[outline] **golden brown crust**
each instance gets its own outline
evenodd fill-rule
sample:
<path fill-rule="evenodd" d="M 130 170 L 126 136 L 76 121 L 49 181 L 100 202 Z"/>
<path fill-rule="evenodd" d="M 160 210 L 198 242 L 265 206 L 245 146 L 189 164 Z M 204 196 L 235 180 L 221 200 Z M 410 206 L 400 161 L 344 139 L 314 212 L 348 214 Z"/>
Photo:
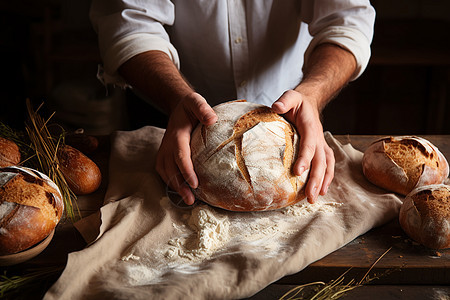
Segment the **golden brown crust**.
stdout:
<path fill-rule="evenodd" d="M 14 142 L 10 140 L 0 137 L 0 168 L 17 165 L 19 164 L 21 160 L 21 156 L 20 151 L 18 145 Z"/>
<path fill-rule="evenodd" d="M 12 254 L 26 249 L 34 245 L 39 242 L 51 233 L 58 223 L 62 215 L 64 207 L 62 196 L 56 186 L 43 174 L 31 169 L 15 167 L 17 168 L 6 168 L 0 169 L 0 173 L 9 179 L 3 181 L 0 190 L 0 254 Z"/>
<path fill-rule="evenodd" d="M 92 160 L 75 148 L 68 145 L 64 145 L 59 148 L 57 153 L 62 173 L 63 173 L 69 187 L 76 195 L 82 195 L 89 194 L 97 190 L 101 183 L 101 172 L 97 165 Z"/>
<path fill-rule="evenodd" d="M 363 161 L 362 165 L 364 174 L 369 181 L 378 186 L 390 191 L 405 195 L 409 193 L 415 188 L 423 185 L 443 183 L 448 175 L 448 164 L 445 158 L 434 145 L 422 138 L 411 136 L 403 137 L 389 137 L 381 139 L 372 143 L 364 153 Z"/>
<path fill-rule="evenodd" d="M 249 103 L 233 101 L 215 107 L 219 119 L 215 126 L 205 126 L 201 125 L 194 131 L 191 142 L 191 149 L 194 166 L 199 182 L 199 186 L 194 192 L 197 198 L 210 204 L 224 209 L 236 211 L 252 211 L 276 209 L 293 204 L 305 198 L 303 190 L 305 179 L 300 179 L 292 173 L 292 165 L 297 153 L 298 141 L 295 130 L 291 124 L 268 107 Z"/>
<path fill-rule="evenodd" d="M 400 224 L 404 231 L 413 239 L 419 243 L 429 248 L 436 249 L 450 248 L 450 186 L 441 184 L 439 185 L 430 185 L 415 189 L 406 197 L 400 211 L 399 218 Z"/>

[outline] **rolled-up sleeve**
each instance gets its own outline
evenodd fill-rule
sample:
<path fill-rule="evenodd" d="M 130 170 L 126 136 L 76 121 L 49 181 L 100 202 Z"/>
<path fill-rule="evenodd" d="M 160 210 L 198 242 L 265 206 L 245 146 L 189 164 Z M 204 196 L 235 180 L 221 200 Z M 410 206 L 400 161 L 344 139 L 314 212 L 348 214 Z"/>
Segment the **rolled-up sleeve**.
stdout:
<path fill-rule="evenodd" d="M 171 1 L 167 0 L 149 1 L 127 0 L 93 0 L 91 6 L 90 13 L 90 17 L 93 27 L 97 34 L 100 54 L 103 64 L 102 80 L 106 83 L 123 84 L 122 80 L 117 72 L 118 68 L 125 62 L 134 56 L 141 53 L 152 50 L 158 50 L 166 53 L 179 68 L 179 59 L 177 51 L 171 43 L 164 26 L 173 24 L 175 16 L 174 13 L 174 6 Z"/>
<path fill-rule="evenodd" d="M 349 51 L 354 55 L 358 67 L 352 77 L 353 80 L 360 76 L 364 71 L 369 61 L 371 54 L 370 46 L 373 36 L 373 28 L 375 20 L 375 11 L 368 0 L 349 0 L 345 1 L 318 0 L 314 1 L 303 1 L 301 10 L 302 20 L 308 24 L 309 32 L 313 38 L 305 53 L 305 63 L 315 47 L 323 43 L 333 43 Z"/>

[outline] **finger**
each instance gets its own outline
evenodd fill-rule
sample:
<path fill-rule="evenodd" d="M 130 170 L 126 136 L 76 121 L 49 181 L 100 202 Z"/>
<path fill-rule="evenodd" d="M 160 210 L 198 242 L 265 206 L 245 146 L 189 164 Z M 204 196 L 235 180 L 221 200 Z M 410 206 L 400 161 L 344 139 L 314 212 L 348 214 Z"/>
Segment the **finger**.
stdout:
<path fill-rule="evenodd" d="M 188 101 L 186 105 L 187 105 L 187 109 L 195 116 L 195 118 L 199 120 L 202 124 L 206 125 L 210 125 L 214 124 L 217 120 L 217 116 L 215 112 L 212 108 L 202 96 L 196 93 L 195 93 L 193 97 L 193 101 Z"/>
<path fill-rule="evenodd" d="M 279 114 L 284 114 L 286 113 L 295 107 L 299 104 L 299 93 L 293 90 L 289 90 L 283 93 L 283 94 L 277 101 L 272 104 L 272 107 L 273 111 Z"/>
<path fill-rule="evenodd" d="M 296 162 L 295 162 L 293 171 L 295 175 L 299 176 L 303 174 L 304 171 L 310 168 L 311 162 L 315 154 L 316 150 L 316 146 L 314 137 L 307 133 L 306 132 L 300 139 L 299 151 Z"/>
<path fill-rule="evenodd" d="M 186 183 L 182 175 L 175 164 L 166 164 L 166 168 L 167 170 L 166 175 L 168 179 L 166 183 L 167 183 L 170 188 L 178 193 L 186 204 L 189 205 L 194 204 L 195 198 L 192 192 Z"/>
<path fill-rule="evenodd" d="M 183 133 L 179 135 L 178 140 L 179 143 L 177 152 L 175 154 L 175 160 L 176 164 L 184 179 L 189 185 L 193 189 L 197 188 L 198 184 L 198 180 L 196 175 L 194 169 L 191 157 L 190 142 L 190 134 Z"/>
<path fill-rule="evenodd" d="M 325 150 L 318 150 L 311 164 L 311 169 L 305 192 L 307 196 L 308 202 L 313 203 L 316 201 L 322 186 L 327 167 L 326 162 Z"/>
<path fill-rule="evenodd" d="M 182 183 L 179 187 L 178 193 L 182 198 L 185 203 L 185 204 L 190 205 L 194 204 L 195 200 L 195 197 L 192 192 L 190 188 L 184 183 Z"/>
<path fill-rule="evenodd" d="M 334 177 L 335 167 L 335 159 L 333 150 L 329 147 L 327 145 L 326 152 L 326 159 L 327 163 L 326 164 L 327 166 L 322 186 L 320 193 L 320 195 L 324 195 L 326 194 L 331 183 Z"/>

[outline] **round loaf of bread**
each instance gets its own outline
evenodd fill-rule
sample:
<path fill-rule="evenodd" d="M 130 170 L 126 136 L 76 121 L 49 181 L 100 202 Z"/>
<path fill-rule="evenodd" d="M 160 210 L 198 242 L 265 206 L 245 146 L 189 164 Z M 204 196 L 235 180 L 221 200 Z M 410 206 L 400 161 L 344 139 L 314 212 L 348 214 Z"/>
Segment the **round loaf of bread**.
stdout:
<path fill-rule="evenodd" d="M 0 168 L 17 165 L 20 163 L 21 157 L 20 151 L 18 145 L 14 142 L 8 139 L 1 137 L 0 138 Z"/>
<path fill-rule="evenodd" d="M 191 153 L 195 171 L 198 177 L 199 185 L 193 192 L 197 198 L 213 206 L 233 211 L 260 211 L 277 209 L 296 203 L 306 197 L 303 190 L 307 175 L 295 176 L 291 170 L 297 154 L 299 138 L 294 127 L 282 117 L 272 111 L 269 107 L 240 100 L 227 102 L 213 107 L 218 117 L 217 123 L 209 126 L 198 125 L 192 134 L 191 145 Z"/>
<path fill-rule="evenodd" d="M 92 160 L 77 149 L 68 145 L 62 145 L 58 150 L 57 154 L 60 168 L 69 187 L 76 195 L 84 195 L 89 194 L 97 190 L 100 186 L 102 177 L 101 172 L 97 165 Z"/>
<path fill-rule="evenodd" d="M 11 254 L 22 251 L 36 244 L 48 236 L 55 228 L 62 216 L 64 205 L 62 196 L 56 184 L 52 181 L 44 174 L 32 168 L 14 167 L 0 168 L 0 255 Z"/>
<path fill-rule="evenodd" d="M 405 198 L 400 210 L 399 217 L 400 225 L 407 235 L 417 242 L 429 248 L 436 249 L 441 249 L 450 248 L 450 186 L 442 184 L 422 186 L 415 189 L 409 194 Z"/>
<path fill-rule="evenodd" d="M 447 160 L 437 147 L 424 138 L 413 136 L 400 136 L 398 137 L 389 137 L 383 138 L 372 143 L 364 153 L 362 164 L 363 171 L 366 178 L 374 184 L 387 190 L 401 194 L 406 195 L 412 191 L 416 187 L 433 184 L 442 184 L 449 175 L 449 166 Z"/>

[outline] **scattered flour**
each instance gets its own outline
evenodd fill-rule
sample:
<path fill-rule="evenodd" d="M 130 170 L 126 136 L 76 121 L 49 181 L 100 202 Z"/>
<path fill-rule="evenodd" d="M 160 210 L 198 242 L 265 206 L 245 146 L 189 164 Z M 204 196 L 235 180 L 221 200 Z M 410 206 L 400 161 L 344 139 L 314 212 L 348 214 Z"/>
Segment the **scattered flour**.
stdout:
<path fill-rule="evenodd" d="M 316 212 L 329 213 L 335 213 L 335 208 L 343 205 L 343 203 L 335 202 L 325 202 L 317 201 L 316 203 L 312 204 L 301 201 L 300 203 L 290 206 L 284 209 L 283 213 L 294 216 L 306 216 Z"/>
<path fill-rule="evenodd" d="M 122 257 L 121 259 L 122 261 L 137 260 L 135 261 L 140 260 L 140 257 L 135 255 L 131 253 L 127 255 Z"/>
<path fill-rule="evenodd" d="M 303 202 L 286 208 L 267 212 L 243 213 L 229 212 L 217 209 L 205 204 L 198 204 L 195 208 L 182 211 L 176 210 L 168 203 L 169 199 L 165 196 L 161 201 L 161 206 L 167 210 L 172 210 L 176 216 L 172 225 L 174 229 L 174 236 L 168 240 L 166 244 L 146 249 L 138 249 L 122 257 L 121 261 L 128 283 L 135 286 L 156 283 L 169 273 L 173 272 L 182 273 L 194 273 L 199 271 L 203 262 L 216 255 L 230 254 L 231 249 L 241 249 L 231 247 L 241 245 L 245 251 L 251 251 L 268 256 L 277 257 L 284 247 L 288 246 L 290 237 L 303 229 L 297 225 L 299 218 L 306 219 L 316 214 L 325 214 L 334 213 L 336 208 L 344 204 L 336 202 L 323 202 L 319 201 L 314 204 Z M 135 255 L 137 252 L 140 256 Z"/>
<path fill-rule="evenodd" d="M 187 236 L 177 237 L 168 241 L 169 248 L 165 255 L 168 258 L 173 258 L 177 256 L 192 260 L 197 258 L 202 259 L 207 257 L 223 246 L 230 238 L 229 231 L 230 223 L 227 216 L 221 216 L 205 205 L 201 205 L 194 208 L 188 220 L 188 226 L 192 233 Z"/>

